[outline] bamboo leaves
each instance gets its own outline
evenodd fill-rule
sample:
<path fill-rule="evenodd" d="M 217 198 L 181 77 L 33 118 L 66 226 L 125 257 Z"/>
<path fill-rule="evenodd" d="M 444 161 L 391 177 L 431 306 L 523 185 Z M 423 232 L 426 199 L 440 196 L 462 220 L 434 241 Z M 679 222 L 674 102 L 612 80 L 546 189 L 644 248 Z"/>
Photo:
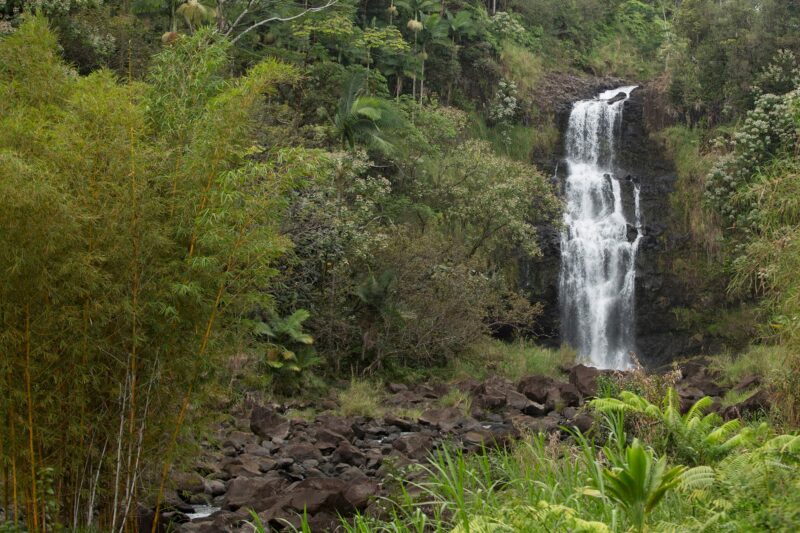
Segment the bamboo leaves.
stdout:
<path fill-rule="evenodd" d="M 219 365 L 219 358 L 242 341 L 233 342 L 245 316 L 254 309 L 271 310 L 270 280 L 276 273 L 274 262 L 290 245 L 278 230 L 286 193 L 313 172 L 320 159 L 316 154 L 295 150 L 261 155 L 254 161 L 253 122 L 266 94 L 299 78 L 294 68 L 268 59 L 237 80 L 226 78 L 227 45 L 205 29 L 179 39 L 156 57 L 147 83 L 122 83 L 108 70 L 82 77 L 73 74 L 59 61 L 45 20 L 32 16 L 15 35 L 0 41 L 0 232 L 0 318 L 0 377 L 10 388 L 0 399 L 0 464 L 13 466 L 13 476 L 5 480 L 31 531 L 43 530 L 46 519 L 75 527 L 92 524 L 97 507 L 104 509 L 97 526 L 117 532 L 125 529 L 138 499 L 143 475 L 154 476 L 154 460 L 146 450 L 161 449 L 167 473 L 192 402 Z M 308 341 L 298 329 L 302 316 L 296 316 L 287 327 L 296 342 Z M 45 489 L 44 475 L 60 489 L 54 493 Z M 246 331 L 243 339 L 255 343 L 257 339 Z"/>

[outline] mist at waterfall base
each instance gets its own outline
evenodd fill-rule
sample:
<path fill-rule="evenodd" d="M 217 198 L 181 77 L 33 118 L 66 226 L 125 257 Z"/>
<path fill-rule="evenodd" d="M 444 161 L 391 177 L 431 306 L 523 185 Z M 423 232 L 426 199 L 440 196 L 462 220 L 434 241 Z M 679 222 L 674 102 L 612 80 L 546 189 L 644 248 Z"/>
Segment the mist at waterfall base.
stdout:
<path fill-rule="evenodd" d="M 627 369 L 633 365 L 631 355 L 635 348 L 635 261 L 641 234 L 641 220 L 638 185 L 634 184 L 634 220 L 626 220 L 621 183 L 615 174 L 616 144 L 620 134 L 623 106 L 636 86 L 627 86 L 601 93 L 595 99 L 576 102 L 571 111 L 565 139 L 567 174 L 564 191 L 566 206 L 561 241 L 561 268 L 559 282 L 562 338 L 577 350 L 580 362 L 602 369 Z"/>

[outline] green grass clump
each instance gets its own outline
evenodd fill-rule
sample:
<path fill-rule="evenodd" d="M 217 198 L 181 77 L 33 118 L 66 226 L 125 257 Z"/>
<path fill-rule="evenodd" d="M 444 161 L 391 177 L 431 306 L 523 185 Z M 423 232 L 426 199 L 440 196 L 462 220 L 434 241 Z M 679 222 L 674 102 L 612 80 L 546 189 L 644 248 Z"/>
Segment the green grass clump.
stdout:
<path fill-rule="evenodd" d="M 339 394 L 339 414 L 342 416 L 362 416 L 372 418 L 377 418 L 384 413 L 380 405 L 381 393 L 380 394 L 381 387 L 372 382 L 353 378 L 350 383 L 349 387 L 343 390 Z"/>
<path fill-rule="evenodd" d="M 758 376 L 765 381 L 780 371 L 786 358 L 790 355 L 788 349 L 779 345 L 765 346 L 752 346 L 741 354 L 724 354 L 713 357 L 711 365 L 713 369 L 722 373 L 724 382 L 734 386 L 747 376 Z"/>
<path fill-rule="evenodd" d="M 439 399 L 439 404 L 443 407 L 453 407 L 458 408 L 463 411 L 466 416 L 470 414 L 472 403 L 472 396 L 467 392 L 456 389 L 451 389 L 450 391 Z"/>
<path fill-rule="evenodd" d="M 571 366 L 575 360 L 576 354 L 574 350 L 565 346 L 555 349 L 538 346 L 527 341 L 519 340 L 512 342 L 505 342 L 494 339 L 486 338 L 473 345 L 467 354 L 453 365 L 452 373 L 454 378 L 467 377 L 472 377 L 476 379 L 483 379 L 492 375 L 499 375 L 512 380 L 517 380 L 523 377 L 536 374 L 554 377 L 563 377 L 562 368 Z"/>

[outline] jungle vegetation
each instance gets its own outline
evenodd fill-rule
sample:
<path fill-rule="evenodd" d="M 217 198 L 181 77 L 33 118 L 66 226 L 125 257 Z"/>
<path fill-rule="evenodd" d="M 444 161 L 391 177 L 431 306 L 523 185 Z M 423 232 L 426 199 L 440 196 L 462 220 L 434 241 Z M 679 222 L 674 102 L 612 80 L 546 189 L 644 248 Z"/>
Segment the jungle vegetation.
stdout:
<path fill-rule="evenodd" d="M 717 360 L 732 378 L 750 371 L 764 378 L 776 405 L 766 428 L 759 421 L 732 428 L 702 412 L 656 430 L 643 419 L 674 420 L 668 393 L 599 399 L 594 407 L 609 420 L 604 448 L 579 435 L 568 444 L 532 440 L 510 450 L 468 457 L 446 452 L 436 457 L 420 490 L 431 497 L 432 514 L 399 497 L 393 524 L 357 519 L 353 531 L 519 531 L 533 523 L 578 531 L 791 529 L 797 522 L 798 439 L 790 434 L 800 422 L 800 197 L 797 156 L 800 121 L 800 5 L 781 0 L 341 0 L 298 2 L 287 0 L 97 0 L 0 0 L 0 499 L 5 529 L 131 531 L 137 501 L 159 501 L 168 471 L 204 425 L 204 406 L 230 391 L 231 374 L 244 370 L 246 386 L 284 396 L 325 387 L 329 379 L 356 376 L 413 376 L 467 361 L 490 336 L 536 341 L 540 303 L 518 283 L 517 259 L 541 254 L 543 229 L 558 222 L 561 206 L 556 187 L 536 164 L 554 153 L 559 138 L 553 99 L 563 77 L 614 77 L 648 85 L 648 124 L 674 158 L 680 181 L 671 199 L 684 242 L 671 266 L 702 299 L 678 315 L 689 334 L 721 337 L 725 351 Z"/>

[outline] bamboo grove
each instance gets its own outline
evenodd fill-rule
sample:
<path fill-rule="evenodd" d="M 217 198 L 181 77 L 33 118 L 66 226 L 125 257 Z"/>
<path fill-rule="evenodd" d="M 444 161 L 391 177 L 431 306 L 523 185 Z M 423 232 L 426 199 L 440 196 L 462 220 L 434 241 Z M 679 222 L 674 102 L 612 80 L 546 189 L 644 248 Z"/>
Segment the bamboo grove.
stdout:
<path fill-rule="evenodd" d="M 299 150 L 264 150 L 253 147 L 252 124 L 271 91 L 298 78 L 294 68 L 269 59 L 234 81 L 227 77 L 227 45 L 207 30 L 177 40 L 155 57 L 147 81 L 120 80 L 104 69 L 83 78 L 59 59 L 56 40 L 42 17 L 32 17 L 13 35 L 0 42 L 0 280 L 0 503 L 32 531 L 95 527 L 110 531 L 132 531 L 133 514 L 145 487 L 159 487 L 149 498 L 163 498 L 164 480 L 193 414 L 193 406 L 222 356 L 243 348 L 249 337 L 236 332 L 250 313 L 271 309 L 266 289 L 275 273 L 274 262 L 290 244 L 276 228 L 286 192 L 303 180 L 320 161 L 316 154 Z M 254 151 L 271 154 L 254 159 Z"/>

